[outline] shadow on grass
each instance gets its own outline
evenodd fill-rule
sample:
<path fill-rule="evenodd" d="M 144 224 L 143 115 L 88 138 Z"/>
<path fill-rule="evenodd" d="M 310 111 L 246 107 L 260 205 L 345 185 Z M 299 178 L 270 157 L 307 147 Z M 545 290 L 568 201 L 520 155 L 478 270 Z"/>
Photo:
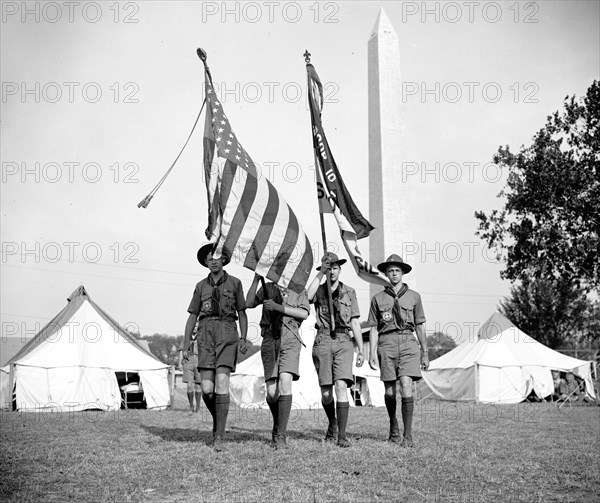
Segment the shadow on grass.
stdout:
<path fill-rule="evenodd" d="M 212 441 L 212 431 L 200 431 L 196 429 L 176 428 L 170 428 L 142 425 L 139 426 L 152 435 L 160 437 L 162 440 L 176 442 L 197 442 L 207 444 Z"/>

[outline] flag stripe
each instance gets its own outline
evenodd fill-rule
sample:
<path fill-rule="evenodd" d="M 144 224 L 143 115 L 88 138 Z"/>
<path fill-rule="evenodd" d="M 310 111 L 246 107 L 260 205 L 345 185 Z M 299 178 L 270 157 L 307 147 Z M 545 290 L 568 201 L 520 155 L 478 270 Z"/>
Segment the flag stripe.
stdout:
<path fill-rule="evenodd" d="M 274 224 L 278 214 L 279 200 L 278 193 L 270 182 L 266 181 L 265 185 L 268 190 L 268 194 L 267 203 L 264 209 L 262 220 L 251 246 L 248 252 L 244 263 L 244 267 L 254 270 L 259 263 L 262 256 L 271 236 Z M 257 202 L 261 200 L 257 198 Z"/>
<path fill-rule="evenodd" d="M 257 191 L 257 179 L 242 170 L 239 170 L 238 174 L 242 178 L 239 183 L 236 183 L 236 187 L 243 188 L 231 224 L 227 237 L 224 244 L 224 249 L 229 257 L 232 257 L 241 235 L 247 225 L 249 231 L 252 225 L 248 218 L 252 209 L 255 199 Z M 241 252 L 246 251 L 242 249 Z"/>
<path fill-rule="evenodd" d="M 304 287 L 305 277 L 310 275 L 311 269 L 313 265 L 311 245 L 308 236 L 304 235 L 305 240 L 301 257 L 299 262 L 289 283 L 289 288 L 293 290 Z M 307 253 L 303 250 L 311 250 L 311 253 Z"/>
<path fill-rule="evenodd" d="M 278 248 L 283 241 L 288 228 L 289 218 L 289 214 L 287 211 L 287 204 L 283 198 L 278 197 L 277 217 L 273 225 L 270 238 L 262 254 L 258 266 L 257 264 L 256 272 L 266 277 L 267 277 Z"/>
<path fill-rule="evenodd" d="M 285 269 L 290 257 L 293 253 L 298 240 L 298 222 L 296 216 L 286 204 L 289 217 L 288 227 L 282 243 L 267 276 L 270 279 L 275 276 L 280 277 Z"/>

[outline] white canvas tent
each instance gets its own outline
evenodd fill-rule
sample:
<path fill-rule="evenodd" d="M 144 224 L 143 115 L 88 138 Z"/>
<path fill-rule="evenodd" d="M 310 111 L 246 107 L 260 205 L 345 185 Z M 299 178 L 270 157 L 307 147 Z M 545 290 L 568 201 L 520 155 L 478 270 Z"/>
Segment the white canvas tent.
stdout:
<path fill-rule="evenodd" d="M 236 372 L 230 376 L 230 396 L 235 403 L 243 407 L 254 407 L 267 408 L 263 369 L 260 351 L 237 366 Z M 314 337 L 307 342 L 307 332 L 312 332 L 308 329 L 303 331 L 303 338 L 307 346 L 301 348 L 299 367 L 300 379 L 292 384 L 293 408 L 304 409 L 312 409 L 321 407 L 321 394 L 317 376 L 312 359 L 312 348 Z M 383 406 L 384 402 L 383 395 L 383 384 L 379 378 L 379 371 L 373 371 L 366 361 L 361 368 L 353 366 L 353 372 L 355 376 L 363 377 L 367 380 L 369 403 L 365 404 L 363 399 L 363 405 Z M 350 397 L 349 401 L 352 406 L 354 402 Z"/>
<path fill-rule="evenodd" d="M 70 296 L 66 307 L 52 320 L 2 368 L 1 400 L 3 405 L 11 404 L 11 390 L 15 389 L 17 410 L 29 411 L 50 408 L 63 411 L 80 411 L 89 409 L 118 410 L 121 405 L 121 394 L 115 372 L 138 373 L 148 408 L 162 409 L 169 405 L 168 367 L 146 350 L 90 299 L 84 287 L 80 286 Z"/>
<path fill-rule="evenodd" d="M 495 312 L 484 324 L 478 332 L 476 340 L 464 342 L 450 352 L 431 362 L 429 370 L 423 373 L 424 380 L 436 396 L 449 400 L 473 401 L 487 403 L 510 404 L 518 403 L 524 400 L 532 390 L 541 398 L 548 396 L 554 391 L 551 370 L 570 371 L 585 381 L 586 391 L 591 397 L 595 397 L 591 374 L 591 366 L 589 362 L 573 358 L 553 350 L 535 340 L 520 330 L 509 320 L 499 312 Z"/>

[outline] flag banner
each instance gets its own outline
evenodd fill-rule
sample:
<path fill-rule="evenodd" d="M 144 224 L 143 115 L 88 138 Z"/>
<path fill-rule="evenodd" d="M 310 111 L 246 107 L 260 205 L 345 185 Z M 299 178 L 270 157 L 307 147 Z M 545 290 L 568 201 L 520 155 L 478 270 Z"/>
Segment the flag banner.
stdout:
<path fill-rule="evenodd" d="M 309 63 L 306 65 L 308 78 L 308 91 L 311 116 L 315 165 L 317 176 L 317 193 L 321 213 L 332 212 L 340 229 L 342 240 L 354 269 L 360 278 L 369 282 L 385 286 L 390 286 L 387 278 L 365 260 L 359 250 L 357 240 L 363 238 L 368 237 L 373 227 L 362 215 L 353 200 L 343 181 L 326 139 L 321 120 L 321 114 L 323 106 L 323 87 L 313 65 Z"/>
<path fill-rule="evenodd" d="M 204 136 L 204 166 L 209 208 L 208 227 L 206 231 L 207 238 L 216 245 L 215 256 L 224 256 L 242 263 L 247 268 L 286 288 L 299 292 L 306 286 L 313 264 L 312 248 L 297 217 L 281 195 L 262 173 L 258 173 L 255 164 L 237 139 L 214 91 L 210 74 L 206 71 L 206 118 Z"/>

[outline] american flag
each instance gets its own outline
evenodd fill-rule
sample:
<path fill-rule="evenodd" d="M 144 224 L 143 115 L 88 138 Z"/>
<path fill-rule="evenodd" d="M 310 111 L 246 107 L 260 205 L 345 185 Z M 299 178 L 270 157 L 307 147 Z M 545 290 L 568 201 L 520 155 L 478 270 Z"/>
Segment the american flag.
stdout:
<path fill-rule="evenodd" d="M 243 266 L 254 271 L 281 286 L 299 292 L 306 286 L 313 263 L 313 257 L 310 243 L 292 209 L 265 176 L 257 172 L 256 166 L 235 135 L 214 90 L 209 72 L 206 76 L 206 105 L 207 109 L 204 136 L 204 165 L 209 207 L 209 223 L 206 233 L 207 239 L 217 244 L 215 256 L 223 255 L 243 262 Z M 223 158 L 224 162 L 215 162 L 215 150 L 217 157 Z"/>

